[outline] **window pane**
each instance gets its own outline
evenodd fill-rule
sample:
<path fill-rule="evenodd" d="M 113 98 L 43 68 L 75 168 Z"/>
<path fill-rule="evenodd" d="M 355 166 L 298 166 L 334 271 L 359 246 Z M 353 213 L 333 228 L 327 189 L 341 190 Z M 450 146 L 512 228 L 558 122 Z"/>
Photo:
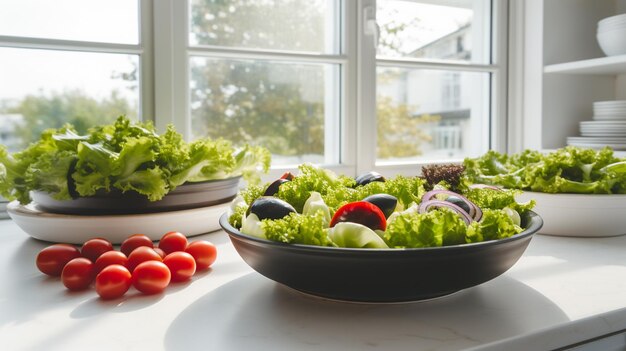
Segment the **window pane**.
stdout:
<path fill-rule="evenodd" d="M 191 23 L 190 44 L 195 45 L 209 45 L 231 47 L 265 49 L 310 52 L 331 54 L 338 53 L 339 32 L 336 27 L 338 2 L 334 0 L 266 0 L 262 1 L 250 0 L 218 1 L 210 0 L 191 0 Z"/>
<path fill-rule="evenodd" d="M 477 156 L 486 151 L 489 145 L 489 89 L 490 73 L 433 70 L 386 68 L 377 69 L 377 157 L 379 161 L 392 162 L 405 161 L 458 159 Z"/>
<path fill-rule="evenodd" d="M 7 145 L 14 151 L 37 139 L 44 129 L 53 127 L 57 128 L 70 121 L 82 134 L 90 126 L 111 121 L 121 114 L 125 114 L 130 118 L 136 119 L 139 102 L 139 94 L 137 78 L 138 56 L 134 55 L 87 53 L 24 49 L 0 48 L 0 143 Z"/>
<path fill-rule="evenodd" d="M 267 147 L 271 151 L 274 165 L 291 165 L 303 162 L 322 163 L 333 155 L 325 155 L 325 151 L 338 153 L 338 148 L 326 141 L 325 128 L 337 131 L 339 126 L 337 94 L 339 65 L 330 64 L 301 64 L 264 61 L 218 59 L 199 57 L 192 57 L 191 62 L 191 109 L 193 138 L 208 136 L 212 138 L 222 137 L 230 140 L 239 145 L 246 143 Z M 327 118 L 337 122 L 326 123 Z"/>
<path fill-rule="evenodd" d="M 443 2 L 451 5 L 434 5 L 433 1 L 383 0 L 377 0 L 377 21 L 380 27 L 381 32 L 377 55 L 385 57 L 397 57 L 463 61 L 486 64 L 490 62 L 489 50 L 490 46 L 490 0 L 462 0 L 450 2 Z"/>
<path fill-rule="evenodd" d="M 137 44 L 139 40 L 138 28 L 139 28 L 138 4 L 137 0 L 100 0 L 96 1 L 74 0 L 1 0 L 0 5 L 0 35 L 26 37 L 46 38 L 70 40 L 132 44 Z"/>

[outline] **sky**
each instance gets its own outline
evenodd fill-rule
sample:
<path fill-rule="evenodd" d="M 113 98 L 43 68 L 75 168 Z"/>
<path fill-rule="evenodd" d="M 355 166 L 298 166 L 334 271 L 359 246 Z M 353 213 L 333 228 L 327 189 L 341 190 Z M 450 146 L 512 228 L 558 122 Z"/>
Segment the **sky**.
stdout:
<path fill-rule="evenodd" d="M 10 48 L 0 47 L 0 101 L 6 99 L 17 100 L 28 94 L 40 92 L 46 93 L 77 89 L 85 91 L 88 95 L 100 98 L 108 96 L 111 90 L 116 89 L 132 99 L 137 99 L 137 93 L 126 89 L 128 83 L 112 78 L 113 73 L 130 72 L 133 62 L 139 60 L 136 55 L 86 53 Z M 137 44 L 139 40 L 138 25 L 138 6 L 135 0 L 0 0 L 0 35 L 42 37 L 60 39 Z M 421 19 L 418 26 L 410 29 L 404 33 L 402 50 L 410 51 L 457 28 L 471 17 L 471 10 L 421 4 L 405 1 L 387 1 L 398 10 L 390 12 L 379 11 L 379 23 L 390 20 L 390 16 L 397 20 L 407 21 L 418 12 Z"/>
<path fill-rule="evenodd" d="M 0 35 L 35 37 L 47 37 L 57 39 L 134 44 L 139 43 L 138 18 L 138 6 L 135 0 L 0 0 Z M 132 68 L 132 61 L 138 60 L 136 55 L 120 55 L 44 50 L 6 48 L 0 47 L 0 99 L 18 99 L 29 93 L 34 93 L 41 90 L 48 92 L 52 90 L 60 92 L 66 89 L 82 89 L 92 96 L 101 97 L 108 96 L 113 88 L 130 93 L 126 88 L 127 84 L 120 80 L 111 78 L 112 72 L 129 72 Z"/>

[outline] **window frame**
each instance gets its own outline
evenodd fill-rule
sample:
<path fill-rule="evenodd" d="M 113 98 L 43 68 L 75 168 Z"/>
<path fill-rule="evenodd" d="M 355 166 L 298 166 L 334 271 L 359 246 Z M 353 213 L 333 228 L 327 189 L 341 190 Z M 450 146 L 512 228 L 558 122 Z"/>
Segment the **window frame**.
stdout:
<path fill-rule="evenodd" d="M 206 46 L 189 46 L 189 0 L 139 0 L 139 43 L 135 45 L 22 37 L 0 36 L 0 46 L 5 47 L 139 55 L 140 64 L 139 81 L 139 115 L 142 120 L 152 120 L 161 133 L 171 122 L 187 139 L 191 134 L 190 95 L 190 75 L 189 64 L 191 56 L 202 56 L 321 63 L 334 63 L 340 65 L 339 130 L 339 144 L 329 146 L 339 149 L 338 162 L 322 166 L 342 174 L 354 175 L 374 170 L 390 176 L 397 174 L 418 175 L 424 162 L 413 162 L 388 164 L 376 162 L 376 66 L 490 73 L 490 148 L 505 153 L 509 144 L 519 139 L 511 128 L 518 124 L 518 116 L 507 117 L 507 112 L 517 112 L 516 105 L 509 109 L 508 96 L 519 87 L 508 80 L 508 39 L 516 37 L 509 27 L 509 0 L 491 0 L 491 64 L 460 63 L 414 59 L 377 58 L 371 26 L 372 8 L 375 20 L 376 0 L 339 1 L 340 21 L 340 51 L 337 55 L 309 54 L 270 50 L 229 48 Z M 294 167 L 274 166 L 264 180 L 276 178 L 286 171 L 294 171 Z"/>

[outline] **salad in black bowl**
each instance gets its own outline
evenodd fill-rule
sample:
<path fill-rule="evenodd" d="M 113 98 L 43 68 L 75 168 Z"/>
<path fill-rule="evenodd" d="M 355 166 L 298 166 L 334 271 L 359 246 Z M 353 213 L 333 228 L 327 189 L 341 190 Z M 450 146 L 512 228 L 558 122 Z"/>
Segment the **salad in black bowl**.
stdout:
<path fill-rule="evenodd" d="M 468 186 L 463 180 L 463 167 L 459 165 L 426 166 L 423 170 L 423 177 L 398 177 L 388 180 L 373 171 L 353 179 L 305 163 L 300 166 L 300 174 L 296 176 L 289 173 L 269 185 L 247 187 L 232 201 L 230 212 L 220 217 L 220 223 L 243 259 L 253 268 L 270 279 L 306 293 L 333 299 L 366 302 L 398 302 L 422 300 L 449 294 L 493 279 L 507 270 L 519 259 L 533 235 L 542 225 L 541 218 L 531 211 L 535 202 L 517 203 L 514 198 L 516 191 L 478 185 Z"/>

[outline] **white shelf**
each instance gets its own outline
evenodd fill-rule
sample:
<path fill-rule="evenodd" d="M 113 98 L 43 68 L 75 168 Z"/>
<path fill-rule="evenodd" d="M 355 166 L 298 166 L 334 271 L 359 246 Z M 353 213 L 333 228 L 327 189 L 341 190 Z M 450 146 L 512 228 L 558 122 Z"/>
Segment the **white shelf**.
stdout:
<path fill-rule="evenodd" d="M 626 55 L 618 55 L 578 61 L 555 64 L 544 66 L 544 73 L 557 73 L 580 74 L 609 75 L 626 74 Z"/>

